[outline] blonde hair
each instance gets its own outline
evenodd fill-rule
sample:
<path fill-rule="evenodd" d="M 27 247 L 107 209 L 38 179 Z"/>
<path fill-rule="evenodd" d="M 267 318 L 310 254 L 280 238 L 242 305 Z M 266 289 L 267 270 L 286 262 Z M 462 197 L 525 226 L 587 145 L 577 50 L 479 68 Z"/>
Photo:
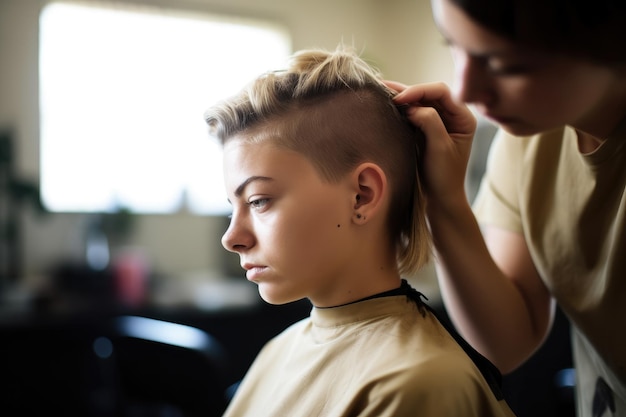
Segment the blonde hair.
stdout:
<path fill-rule="evenodd" d="M 391 190 L 391 201 L 387 220 L 390 240 L 396 249 L 399 271 L 403 274 L 413 274 L 428 261 L 431 253 L 431 236 L 426 222 L 425 203 L 420 180 L 420 163 L 424 140 L 422 133 L 404 117 L 402 110 L 391 101 L 394 93 L 382 83 L 380 73 L 358 56 L 354 50 L 341 45 L 333 52 L 321 50 L 303 50 L 293 55 L 289 67 L 285 70 L 266 73 L 252 82 L 237 95 L 209 109 L 205 115 L 211 134 L 217 137 L 223 144 L 236 134 L 253 129 L 269 130 L 272 134 L 267 136 L 276 144 L 303 154 L 311 161 L 324 179 L 330 182 L 337 181 L 363 162 L 369 161 L 378 164 L 387 175 Z"/>

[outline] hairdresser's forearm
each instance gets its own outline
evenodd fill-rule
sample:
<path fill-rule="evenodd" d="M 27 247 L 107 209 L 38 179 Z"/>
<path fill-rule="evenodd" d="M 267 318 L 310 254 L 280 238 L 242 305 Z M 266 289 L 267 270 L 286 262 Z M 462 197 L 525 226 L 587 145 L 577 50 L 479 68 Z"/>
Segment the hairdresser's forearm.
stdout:
<path fill-rule="evenodd" d="M 454 210 L 446 210 L 432 204 L 429 208 L 429 220 L 435 243 L 437 262 L 437 271 L 443 298 L 450 316 L 458 330 L 473 346 L 500 368 L 503 373 L 509 372 L 530 356 L 544 338 L 549 325 L 546 320 L 537 320 L 527 302 L 529 295 L 524 293 L 511 277 L 507 277 L 498 266 L 489 252 L 469 204 L 460 202 L 454 206 Z"/>

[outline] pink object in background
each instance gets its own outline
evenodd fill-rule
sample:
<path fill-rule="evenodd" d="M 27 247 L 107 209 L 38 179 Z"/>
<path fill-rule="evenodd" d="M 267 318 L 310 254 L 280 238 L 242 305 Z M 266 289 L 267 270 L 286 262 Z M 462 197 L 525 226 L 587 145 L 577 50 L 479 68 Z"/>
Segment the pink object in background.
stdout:
<path fill-rule="evenodd" d="M 146 254 L 141 250 L 136 248 L 122 249 L 114 258 L 112 267 L 113 267 L 116 297 L 122 304 L 133 307 L 141 306 L 146 301 L 148 293 L 148 280 L 150 271 L 150 267 Z"/>

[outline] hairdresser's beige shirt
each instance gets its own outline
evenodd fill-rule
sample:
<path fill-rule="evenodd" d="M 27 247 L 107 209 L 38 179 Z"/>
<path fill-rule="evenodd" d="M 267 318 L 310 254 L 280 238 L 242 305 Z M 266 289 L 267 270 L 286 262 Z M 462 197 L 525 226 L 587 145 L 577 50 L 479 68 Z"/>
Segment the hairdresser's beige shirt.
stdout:
<path fill-rule="evenodd" d="M 480 223 L 492 225 L 523 234 L 539 274 L 573 324 L 573 342 L 578 378 L 579 417 L 591 416 L 591 405 L 598 377 L 602 377 L 614 391 L 618 414 L 604 414 L 626 416 L 626 277 L 626 123 L 622 123 L 615 133 L 601 146 L 591 154 L 583 155 L 578 150 L 575 130 L 566 128 L 527 138 L 512 137 L 500 132 L 494 141 L 489 157 L 487 172 L 475 203 L 475 210 Z"/>

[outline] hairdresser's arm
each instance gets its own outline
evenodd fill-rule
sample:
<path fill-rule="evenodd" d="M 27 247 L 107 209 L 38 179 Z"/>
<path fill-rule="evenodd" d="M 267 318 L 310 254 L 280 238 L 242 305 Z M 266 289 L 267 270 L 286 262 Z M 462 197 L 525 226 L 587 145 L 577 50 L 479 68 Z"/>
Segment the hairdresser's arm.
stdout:
<path fill-rule="evenodd" d="M 495 228 L 486 228 L 482 234 L 465 194 L 464 181 L 476 121 L 466 106 L 456 103 L 445 84 L 428 84 L 406 87 L 396 83 L 387 83 L 401 93 L 396 98 L 397 102 L 411 105 L 407 115 L 426 134 L 426 155 L 424 163 L 429 222 L 433 235 L 436 252 L 438 277 L 446 307 L 455 325 L 466 339 L 505 373 L 513 370 L 532 354 L 542 342 L 550 329 L 554 310 L 554 304 L 548 291 L 540 279 L 530 256 L 525 240 L 522 235 Z"/>

